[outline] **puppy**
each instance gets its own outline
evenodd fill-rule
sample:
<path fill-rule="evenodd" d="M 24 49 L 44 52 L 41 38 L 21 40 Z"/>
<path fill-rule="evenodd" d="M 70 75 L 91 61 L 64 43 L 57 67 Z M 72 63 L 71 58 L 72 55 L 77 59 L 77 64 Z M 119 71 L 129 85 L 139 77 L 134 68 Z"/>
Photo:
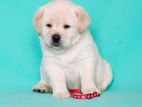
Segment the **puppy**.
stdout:
<path fill-rule="evenodd" d="M 41 64 L 40 73 L 41 79 L 37 85 L 33 87 L 33 90 L 37 92 L 52 92 L 54 97 L 59 98 L 66 98 L 70 96 L 68 89 L 81 89 L 82 93 L 86 94 L 89 93 L 96 92 L 100 93 L 106 89 L 112 80 L 112 72 L 109 63 L 102 59 L 102 58 L 99 54 L 96 46 L 90 33 L 87 29 L 90 23 L 90 19 L 84 9 L 77 5 L 69 1 L 65 0 L 55 0 L 41 7 L 37 12 L 33 20 L 33 23 L 37 32 L 38 32 L 42 51 L 43 55 Z"/>

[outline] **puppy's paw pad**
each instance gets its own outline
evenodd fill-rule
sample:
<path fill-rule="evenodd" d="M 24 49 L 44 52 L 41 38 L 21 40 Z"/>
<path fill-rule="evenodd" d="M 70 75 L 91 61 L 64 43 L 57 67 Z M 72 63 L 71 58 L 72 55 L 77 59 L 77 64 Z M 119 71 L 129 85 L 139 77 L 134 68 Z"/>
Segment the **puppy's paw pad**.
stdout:
<path fill-rule="evenodd" d="M 32 90 L 35 92 L 41 93 L 45 93 L 49 92 L 47 88 L 42 86 L 37 85 L 35 86 L 34 86 Z"/>
<path fill-rule="evenodd" d="M 53 93 L 53 97 L 58 98 L 69 98 L 70 96 L 69 92 L 67 91 L 63 92 L 57 92 Z"/>
<path fill-rule="evenodd" d="M 82 93 L 84 94 L 88 94 L 91 93 L 96 92 L 100 94 L 101 92 L 99 89 L 95 88 L 85 88 L 87 89 L 82 89 Z"/>

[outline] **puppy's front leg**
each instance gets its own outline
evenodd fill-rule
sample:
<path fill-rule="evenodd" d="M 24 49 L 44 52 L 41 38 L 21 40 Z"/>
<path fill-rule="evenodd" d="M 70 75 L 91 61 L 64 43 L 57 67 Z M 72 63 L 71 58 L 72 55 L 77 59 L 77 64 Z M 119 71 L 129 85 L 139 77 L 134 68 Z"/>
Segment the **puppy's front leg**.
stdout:
<path fill-rule="evenodd" d="M 100 90 L 96 87 L 95 80 L 95 61 L 91 59 L 90 59 L 83 61 L 81 64 L 81 72 L 80 70 L 81 74 L 80 72 L 81 76 L 80 74 L 81 78 L 81 87 L 82 93 L 87 94 L 89 93 L 96 92 L 100 93 Z"/>
<path fill-rule="evenodd" d="M 70 97 L 70 95 L 67 89 L 65 76 L 64 71 L 60 65 L 56 64 L 48 64 L 47 67 L 48 73 L 47 71 L 49 79 L 51 87 L 52 87 L 53 95 L 54 97 L 59 98 L 65 98 Z"/>
<path fill-rule="evenodd" d="M 41 79 L 38 84 L 33 87 L 32 89 L 33 91 L 42 93 L 51 92 L 51 89 L 45 81 Z"/>

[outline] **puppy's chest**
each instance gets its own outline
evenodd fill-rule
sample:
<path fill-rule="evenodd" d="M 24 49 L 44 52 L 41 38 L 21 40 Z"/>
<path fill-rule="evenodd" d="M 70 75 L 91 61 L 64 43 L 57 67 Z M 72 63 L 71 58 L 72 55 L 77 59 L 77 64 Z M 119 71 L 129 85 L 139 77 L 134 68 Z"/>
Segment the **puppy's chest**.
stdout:
<path fill-rule="evenodd" d="M 65 74 L 67 82 L 68 89 L 69 88 L 79 88 L 80 86 L 80 69 L 81 71 L 80 67 L 81 67 L 79 63 L 74 63 L 72 64 L 73 63 L 69 64 L 66 66 Z"/>
<path fill-rule="evenodd" d="M 91 57 L 90 54 L 89 54 L 85 51 L 83 49 L 82 53 L 79 52 L 75 55 L 71 55 L 67 57 L 67 55 L 65 58 L 65 56 L 58 58 L 60 59 L 60 63 L 62 63 L 62 64 L 65 69 L 64 73 L 65 71 L 65 73 L 67 84 L 68 87 L 71 88 L 80 88 L 80 81 L 81 81 L 80 77 L 81 79 L 80 75 L 82 71 L 83 62 L 87 60 L 87 59 Z"/>

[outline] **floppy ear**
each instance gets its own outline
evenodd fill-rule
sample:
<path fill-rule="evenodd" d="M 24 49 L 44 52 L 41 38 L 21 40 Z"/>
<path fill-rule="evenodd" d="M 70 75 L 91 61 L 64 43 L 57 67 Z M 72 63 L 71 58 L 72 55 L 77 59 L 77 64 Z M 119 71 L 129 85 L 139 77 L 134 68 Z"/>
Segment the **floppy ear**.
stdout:
<path fill-rule="evenodd" d="M 83 8 L 79 7 L 77 7 L 75 11 L 76 17 L 77 17 L 78 29 L 80 33 L 84 31 L 86 28 L 87 30 L 87 26 L 88 27 L 90 23 L 90 19 L 87 14 L 84 10 Z"/>
<path fill-rule="evenodd" d="M 42 18 L 45 8 L 45 6 L 44 6 L 40 8 L 39 8 L 36 13 L 33 19 L 33 24 L 35 28 L 39 35 L 41 35 L 42 31 Z"/>

